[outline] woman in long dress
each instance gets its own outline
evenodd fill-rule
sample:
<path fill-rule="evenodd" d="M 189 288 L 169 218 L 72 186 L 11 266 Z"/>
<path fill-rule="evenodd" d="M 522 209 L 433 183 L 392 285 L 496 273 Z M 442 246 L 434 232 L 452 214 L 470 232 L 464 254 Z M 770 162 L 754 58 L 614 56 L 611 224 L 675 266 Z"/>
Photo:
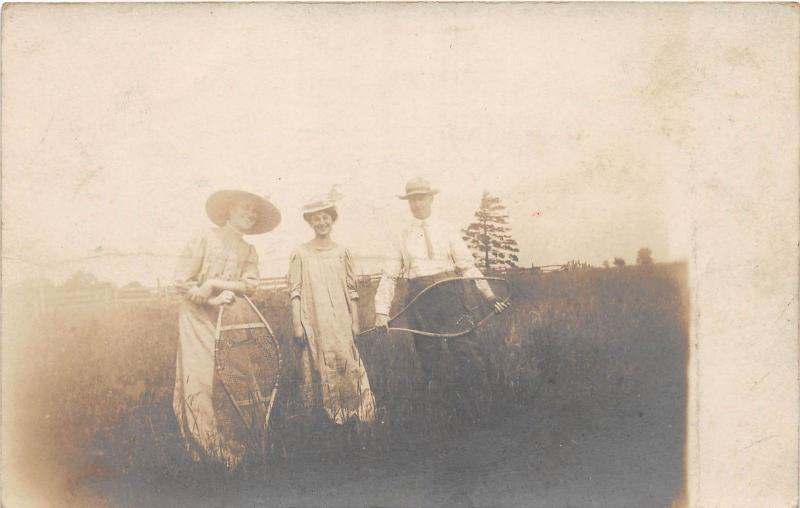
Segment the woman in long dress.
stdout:
<path fill-rule="evenodd" d="M 322 201 L 304 206 L 302 215 L 314 231 L 315 236 L 312 240 L 299 246 L 291 255 L 289 274 L 289 280 L 293 327 L 293 335 L 302 348 L 300 360 L 301 378 L 301 393 L 308 408 L 320 405 L 331 421 L 341 424 L 353 419 L 371 423 L 375 417 L 375 403 L 366 372 L 353 338 L 359 333 L 358 298 L 352 257 L 349 251 L 332 240 L 331 231 L 338 215 L 333 201 Z"/>
<path fill-rule="evenodd" d="M 175 285 L 186 292 L 179 313 L 179 337 L 173 407 L 185 446 L 195 461 L 204 456 L 223 462 L 230 468 L 235 468 L 244 456 L 245 448 L 218 420 L 215 410 L 215 327 L 220 305 L 232 302 L 238 294 L 247 294 L 255 288 L 258 282 L 258 258 L 255 248 L 241 237 L 246 234 L 260 234 L 274 229 L 280 221 L 280 213 L 269 201 L 257 195 L 241 191 L 220 191 L 211 195 L 205 206 L 209 217 L 218 227 L 198 233 L 186 246 L 180 258 L 175 277 Z"/>

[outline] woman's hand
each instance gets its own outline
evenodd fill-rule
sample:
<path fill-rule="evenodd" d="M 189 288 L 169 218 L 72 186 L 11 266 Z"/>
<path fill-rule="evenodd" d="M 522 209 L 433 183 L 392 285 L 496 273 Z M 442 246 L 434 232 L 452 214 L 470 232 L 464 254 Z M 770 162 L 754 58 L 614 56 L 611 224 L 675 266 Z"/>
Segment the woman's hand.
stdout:
<path fill-rule="evenodd" d="M 304 330 L 301 323 L 297 322 L 293 322 L 293 336 L 296 344 L 300 347 L 305 347 L 307 344 L 307 340 L 305 336 Z"/>
<path fill-rule="evenodd" d="M 210 281 L 206 281 L 197 289 L 196 293 L 196 297 L 201 299 L 201 301 L 207 301 L 211 296 L 213 292 L 214 288 Z"/>
<path fill-rule="evenodd" d="M 187 290 L 186 295 L 187 298 L 194 303 L 203 303 L 206 299 L 201 298 L 199 294 L 199 286 L 193 286 Z"/>
<path fill-rule="evenodd" d="M 354 337 L 358 336 L 360 332 L 360 327 L 359 323 L 355 320 L 353 320 L 352 323 L 351 327 L 352 333 Z"/>
<path fill-rule="evenodd" d="M 229 290 L 225 290 L 218 295 L 208 300 L 208 304 L 218 306 L 231 304 L 235 301 L 236 297 L 235 293 Z"/>

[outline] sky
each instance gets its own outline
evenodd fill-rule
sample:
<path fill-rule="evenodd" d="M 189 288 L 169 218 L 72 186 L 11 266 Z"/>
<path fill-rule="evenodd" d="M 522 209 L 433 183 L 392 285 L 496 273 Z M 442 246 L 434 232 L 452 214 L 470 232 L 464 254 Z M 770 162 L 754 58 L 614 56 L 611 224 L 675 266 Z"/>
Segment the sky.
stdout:
<path fill-rule="evenodd" d="M 333 237 L 360 257 L 360 271 L 373 272 L 394 235 L 411 216 L 404 202 L 397 199 L 408 179 L 421 174 L 442 190 L 434 202 L 435 215 L 463 228 L 468 224 L 485 190 L 499 197 L 507 207 L 522 266 L 560 264 L 575 259 L 598 265 L 617 256 L 634 263 L 638 248 L 650 247 L 657 261 L 684 259 L 689 253 L 684 216 L 674 197 L 685 192 L 678 176 L 688 171 L 685 78 L 688 47 L 682 29 L 689 18 L 644 6 L 623 10 L 610 6 L 567 9 L 559 5 L 404 5 L 198 4 L 194 5 L 98 5 L 26 6 L 5 15 L 3 73 L 3 269 L 6 282 L 39 275 L 59 281 L 80 268 L 119 284 L 135 281 L 150 284 L 171 280 L 175 256 L 194 233 L 211 225 L 204 213 L 205 199 L 215 190 L 234 187 L 269 196 L 283 214 L 282 224 L 272 233 L 247 238 L 258 248 L 263 276 L 284 275 L 292 248 L 312 237 L 299 208 L 337 185 L 344 195 Z"/>

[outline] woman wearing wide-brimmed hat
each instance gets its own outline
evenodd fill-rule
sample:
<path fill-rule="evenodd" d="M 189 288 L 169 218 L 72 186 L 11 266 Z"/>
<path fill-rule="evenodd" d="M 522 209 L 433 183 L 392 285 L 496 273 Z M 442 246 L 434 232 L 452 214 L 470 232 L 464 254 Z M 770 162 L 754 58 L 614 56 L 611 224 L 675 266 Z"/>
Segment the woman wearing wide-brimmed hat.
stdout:
<path fill-rule="evenodd" d="M 185 446 L 196 460 L 204 455 L 224 462 L 230 467 L 235 467 L 244 455 L 243 445 L 225 436 L 218 425 L 214 414 L 213 393 L 215 365 L 214 351 L 215 323 L 220 305 L 232 302 L 237 294 L 247 294 L 255 288 L 258 282 L 258 258 L 255 248 L 243 239 L 243 235 L 261 234 L 272 230 L 280 223 L 280 212 L 265 198 L 248 192 L 235 190 L 222 190 L 211 195 L 206 202 L 206 214 L 217 227 L 206 230 L 197 235 L 186 245 L 179 259 L 175 277 L 175 286 L 187 292 L 179 313 L 179 338 L 173 406 Z"/>
<path fill-rule="evenodd" d="M 314 238 L 298 247 L 290 256 L 289 281 L 293 321 L 293 334 L 297 343 L 302 347 L 300 361 L 302 398 L 307 408 L 321 407 L 332 422 L 342 424 L 352 419 L 370 423 L 375 417 L 375 403 L 366 372 L 353 338 L 359 333 L 358 296 L 352 256 L 349 250 L 335 243 L 331 237 L 332 228 L 338 217 L 336 201 L 340 196 L 334 190 L 327 197 L 303 207 L 303 217 L 314 231 Z"/>

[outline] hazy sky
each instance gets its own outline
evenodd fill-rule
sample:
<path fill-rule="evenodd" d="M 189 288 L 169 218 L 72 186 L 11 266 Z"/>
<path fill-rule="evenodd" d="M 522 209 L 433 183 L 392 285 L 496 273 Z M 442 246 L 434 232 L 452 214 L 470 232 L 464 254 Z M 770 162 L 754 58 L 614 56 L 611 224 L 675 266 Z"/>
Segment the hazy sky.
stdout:
<path fill-rule="evenodd" d="M 258 247 L 264 275 L 283 275 L 291 248 L 312 236 L 298 208 L 336 183 L 345 195 L 334 237 L 362 256 L 380 255 L 410 212 L 396 196 L 411 176 L 426 175 L 440 190 L 433 213 L 462 227 L 468 223 L 484 189 L 500 197 L 508 207 L 513 234 L 521 246 L 521 265 L 562 263 L 574 258 L 597 264 L 618 255 L 633 263 L 638 247 L 649 246 L 658 260 L 680 259 L 689 253 L 680 214 L 670 202 L 677 191 L 671 177 L 688 169 L 680 148 L 691 131 L 682 118 L 688 93 L 675 79 L 686 73 L 688 47 L 683 28 L 691 19 L 685 14 L 639 6 L 485 5 L 274 5 L 205 5 L 25 6 L 4 17 L 3 119 L 4 271 L 12 278 L 40 274 L 60 279 L 80 267 L 117 282 L 169 280 L 175 255 L 193 232 L 210 225 L 203 210 L 206 197 L 217 188 L 240 188 L 270 196 L 283 213 L 283 222 L 273 233 L 249 238 Z"/>

